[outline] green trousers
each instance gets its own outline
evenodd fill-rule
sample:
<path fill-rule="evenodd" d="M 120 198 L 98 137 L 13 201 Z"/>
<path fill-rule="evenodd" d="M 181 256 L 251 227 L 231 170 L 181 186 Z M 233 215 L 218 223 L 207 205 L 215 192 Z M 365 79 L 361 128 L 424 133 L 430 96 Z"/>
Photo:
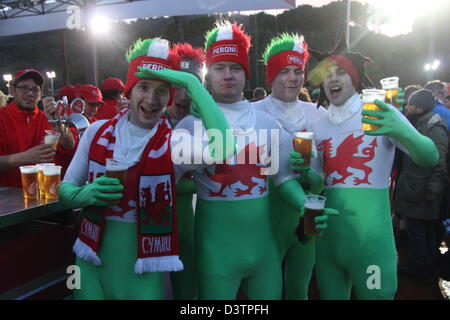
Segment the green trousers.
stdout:
<path fill-rule="evenodd" d="M 257 199 L 230 201 L 211 201 L 198 199 L 195 218 L 195 253 L 200 299 L 235 299 L 241 282 L 245 281 L 247 296 L 251 299 L 281 299 L 282 280 L 280 260 L 270 224 L 268 196 Z"/>
<path fill-rule="evenodd" d="M 325 189 L 325 194 L 327 198 L 326 207 L 337 209 L 340 215 L 329 220 L 328 227 L 316 241 L 317 248 L 316 271 L 317 281 L 321 299 L 349 299 L 353 284 L 357 299 L 393 299 L 397 288 L 397 257 L 393 233 L 388 193 L 388 189 L 342 188 Z"/>
<path fill-rule="evenodd" d="M 294 232 L 299 222 L 300 213 L 295 210 L 286 204 L 281 195 L 270 179 L 270 191 L 269 195 L 271 224 L 279 253 L 280 259 L 280 264 L 284 263 L 284 282 L 286 299 L 299 300 L 304 300 L 308 299 L 308 290 L 315 262 L 315 237 L 311 237 L 307 243 L 299 242 Z"/>
<path fill-rule="evenodd" d="M 163 280 L 162 273 L 147 273 L 138 275 L 133 272 L 137 257 L 137 223 L 128 223 L 106 220 L 106 222 L 101 247 L 98 254 L 102 262 L 102 266 L 95 266 L 76 257 L 76 264 L 80 269 L 81 288 L 74 290 L 73 295 L 75 300 L 110 300 L 114 299 L 139 300 L 163 299 Z"/>

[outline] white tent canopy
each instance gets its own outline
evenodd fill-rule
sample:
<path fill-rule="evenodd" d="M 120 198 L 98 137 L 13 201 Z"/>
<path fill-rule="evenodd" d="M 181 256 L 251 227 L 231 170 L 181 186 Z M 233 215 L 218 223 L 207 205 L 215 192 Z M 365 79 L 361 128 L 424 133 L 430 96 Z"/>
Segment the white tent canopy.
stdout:
<path fill-rule="evenodd" d="M 99 14 L 111 20 L 121 20 L 151 17 L 189 15 L 221 13 L 235 11 L 279 9 L 295 8 L 295 0 L 137 0 L 133 1 L 113 0 L 90 1 L 86 0 L 0 0 L 0 37 L 68 28 L 81 28 L 85 26 L 86 7 L 92 6 L 91 14 Z"/>

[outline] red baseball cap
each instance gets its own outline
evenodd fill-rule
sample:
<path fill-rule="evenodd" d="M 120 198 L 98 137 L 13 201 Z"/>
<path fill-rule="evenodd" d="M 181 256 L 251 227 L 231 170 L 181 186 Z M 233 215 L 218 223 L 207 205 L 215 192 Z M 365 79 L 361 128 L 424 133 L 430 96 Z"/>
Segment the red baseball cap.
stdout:
<path fill-rule="evenodd" d="M 100 90 L 96 87 L 93 85 L 81 85 L 77 93 L 78 97 L 81 97 L 84 101 L 89 102 L 101 102 L 104 106 L 105 104 L 102 99 L 102 95 Z"/>
<path fill-rule="evenodd" d="M 72 85 L 66 85 L 59 89 L 58 98 L 60 99 L 64 96 L 66 96 L 67 97 L 69 101 L 75 98 L 75 87 Z"/>
<path fill-rule="evenodd" d="M 13 85 L 17 84 L 18 81 L 26 75 L 31 75 L 35 80 L 38 85 L 42 88 L 44 85 L 44 78 L 42 74 L 38 71 L 34 69 L 30 68 L 28 69 L 23 69 L 19 70 L 15 73 L 13 81 Z"/>
<path fill-rule="evenodd" d="M 114 90 L 125 91 L 125 86 L 121 80 L 122 79 L 111 77 L 109 77 L 102 82 L 101 87 L 102 90 Z"/>

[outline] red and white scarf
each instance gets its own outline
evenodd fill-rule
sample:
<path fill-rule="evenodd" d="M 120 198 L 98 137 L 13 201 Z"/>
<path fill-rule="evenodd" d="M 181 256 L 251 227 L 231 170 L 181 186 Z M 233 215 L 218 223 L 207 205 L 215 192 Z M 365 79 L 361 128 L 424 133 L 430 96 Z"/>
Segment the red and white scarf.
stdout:
<path fill-rule="evenodd" d="M 130 203 L 136 203 L 138 239 L 138 255 L 134 270 L 136 274 L 150 272 L 179 271 L 183 269 L 183 265 L 179 258 L 179 242 L 176 218 L 175 177 L 171 155 L 170 142 L 171 130 L 170 125 L 164 116 L 156 125 L 157 130 L 154 136 L 150 139 L 145 148 L 140 161 L 129 170 L 124 185 L 124 196 L 118 205 L 123 213 L 135 208 L 130 207 Z M 88 261 L 96 265 L 101 265 L 101 261 L 98 255 L 105 226 L 105 216 L 113 214 L 117 216 L 117 210 L 112 211 L 112 207 L 95 207 L 91 206 L 83 208 L 83 218 L 80 228 L 79 236 L 74 246 L 74 252 L 80 259 Z M 116 140 L 116 125 L 122 117 L 128 116 L 129 109 L 126 109 L 100 127 L 91 144 L 89 152 L 89 184 L 97 177 L 104 175 L 106 158 L 113 158 L 113 154 Z"/>

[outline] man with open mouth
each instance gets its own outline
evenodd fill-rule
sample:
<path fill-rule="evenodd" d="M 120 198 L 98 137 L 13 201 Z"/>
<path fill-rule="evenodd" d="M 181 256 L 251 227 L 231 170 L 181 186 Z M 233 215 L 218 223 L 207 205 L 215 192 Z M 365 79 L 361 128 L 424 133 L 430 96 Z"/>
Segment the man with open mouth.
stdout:
<path fill-rule="evenodd" d="M 334 50 L 326 54 L 310 50 L 320 63 L 309 73 L 309 81 L 322 86 L 318 106 L 325 98 L 331 103 L 325 115 L 313 123 L 314 138 L 319 152 L 319 158 L 325 177 L 325 195 L 327 199 L 327 206 L 337 209 L 341 214 L 338 218 L 330 220 L 327 232 L 320 238 L 316 238 L 316 277 L 321 299 L 349 299 L 353 285 L 357 299 L 393 299 L 397 288 L 397 257 L 391 221 L 389 196 L 389 179 L 396 146 L 408 154 L 417 166 L 435 166 L 438 161 L 439 155 L 435 145 L 429 138 L 420 134 L 396 108 L 379 100 L 374 101 L 380 110 L 362 111 L 363 103 L 359 96 L 361 89 L 373 86 L 365 73 L 365 64 L 371 60 L 359 53 L 348 52 L 343 37 Z M 363 131 L 363 122 L 378 126 L 376 130 Z"/>
<path fill-rule="evenodd" d="M 129 65 L 125 94 L 130 99 L 131 107 L 121 110 L 113 119 L 96 121 L 86 130 L 59 190 L 60 200 L 73 208 L 82 208 L 83 216 L 78 237 L 73 248 L 76 255 L 76 264 L 81 270 L 81 288 L 74 290 L 74 299 L 163 299 L 163 272 L 183 270 L 183 264 L 179 257 L 179 242 L 176 211 L 176 183 L 186 172 L 204 164 L 204 148 L 200 148 L 200 163 L 185 162 L 174 165 L 172 151 L 180 141 L 173 138 L 171 126 L 164 113 L 173 96 L 172 83 L 187 90 L 205 127 L 220 132 L 223 137 L 227 136 L 228 124 L 211 97 L 194 75 L 178 71 L 179 58 L 175 52 L 169 49 L 169 41 L 158 38 L 136 41 L 126 54 Z M 216 151 L 215 160 L 222 161 L 234 153 L 233 139 L 229 137 L 231 148 Z M 194 158 L 196 149 L 190 149 Z"/>

